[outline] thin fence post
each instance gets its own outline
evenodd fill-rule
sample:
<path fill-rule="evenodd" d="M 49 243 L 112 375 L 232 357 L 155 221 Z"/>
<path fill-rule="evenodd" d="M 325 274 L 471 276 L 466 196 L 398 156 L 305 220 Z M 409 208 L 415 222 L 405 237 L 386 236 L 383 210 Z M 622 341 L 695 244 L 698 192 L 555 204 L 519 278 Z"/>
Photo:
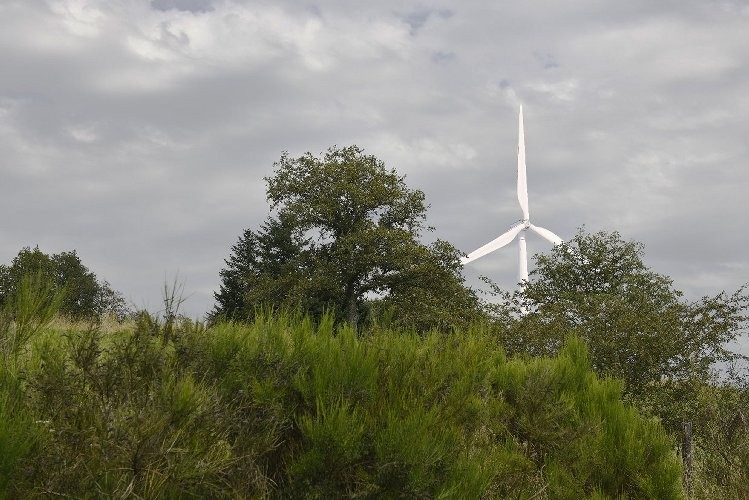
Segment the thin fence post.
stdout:
<path fill-rule="evenodd" d="M 683 468 L 683 484 L 688 496 L 691 496 L 692 484 L 692 466 L 693 462 L 692 457 L 692 422 L 682 422 L 682 444 L 681 449 Z"/>

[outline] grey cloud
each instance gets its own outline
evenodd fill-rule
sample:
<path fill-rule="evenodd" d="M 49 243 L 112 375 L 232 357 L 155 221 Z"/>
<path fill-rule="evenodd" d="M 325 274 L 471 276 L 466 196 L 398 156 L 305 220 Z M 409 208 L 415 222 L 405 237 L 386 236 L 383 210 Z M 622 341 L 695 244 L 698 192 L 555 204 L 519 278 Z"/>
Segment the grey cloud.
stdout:
<path fill-rule="evenodd" d="M 428 21 L 432 17 L 437 17 L 443 19 L 448 19 L 454 15 L 454 11 L 447 9 L 437 10 L 424 8 L 420 8 L 402 15 L 402 19 L 410 26 L 410 31 L 411 35 L 416 35 Z"/>
<path fill-rule="evenodd" d="M 409 184 L 425 191 L 431 204 L 428 221 L 438 229 L 429 238 L 443 237 L 469 252 L 521 217 L 515 194 L 517 104 L 524 103 L 531 212 L 535 222 L 569 239 L 581 223 L 595 229 L 615 229 L 646 244 L 646 257 L 657 271 L 668 273 L 691 296 L 710 294 L 749 281 L 742 216 L 749 209 L 744 192 L 749 182 L 747 134 L 749 49 L 744 42 L 745 15 L 738 4 L 695 2 L 644 2 L 493 5 L 482 2 L 439 1 L 427 9 L 417 2 L 331 3 L 298 7 L 297 2 L 163 2 L 89 3 L 91 9 L 67 20 L 40 4 L 14 3 L 13 16 L 0 18 L 0 211 L 17 215 L 3 221 L 0 260 L 7 261 L 24 245 L 39 243 L 44 251 L 78 250 L 85 263 L 140 305 L 158 307 L 160 285 L 178 271 L 193 294 L 185 306 L 195 316 L 209 310 L 223 260 L 242 229 L 259 225 L 267 211 L 263 181 L 282 151 L 318 153 L 333 145 L 359 144 L 406 175 Z M 511 246 L 464 269 L 475 285 L 483 272 L 509 289 L 515 283 L 517 249 Z M 530 252 L 549 250 L 547 243 L 529 238 Z M 57 45 L 45 45 L 43 33 L 56 33 Z"/>
<path fill-rule="evenodd" d="M 151 0 L 151 4 L 155 9 L 167 11 L 170 10 L 176 10 L 200 13 L 214 10 L 213 4 L 214 0 Z"/>

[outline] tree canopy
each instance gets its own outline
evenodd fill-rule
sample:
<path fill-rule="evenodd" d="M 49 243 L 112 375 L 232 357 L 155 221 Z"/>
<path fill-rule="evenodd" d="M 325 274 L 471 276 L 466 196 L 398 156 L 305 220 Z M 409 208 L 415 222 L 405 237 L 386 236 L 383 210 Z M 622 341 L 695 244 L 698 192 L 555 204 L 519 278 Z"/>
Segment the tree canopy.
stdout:
<path fill-rule="evenodd" d="M 463 285 L 458 250 L 442 240 L 427 246 L 419 241 L 422 231 L 431 230 L 425 224 L 427 206 L 423 192 L 408 187 L 403 177 L 357 146 L 332 147 L 320 158 L 309 153 L 297 158 L 282 154 L 273 176 L 266 178 L 271 214 L 259 230 L 246 230 L 233 247 L 225 269 L 221 271 L 222 283 L 213 315 L 247 319 L 258 306 L 296 306 L 317 316 L 326 308 L 338 310 L 352 326 L 358 324 L 362 313 L 373 306 L 393 312 L 395 319 L 421 328 L 446 327 L 465 321 L 479 312 L 479 302 L 474 293 Z"/>
<path fill-rule="evenodd" d="M 24 277 L 31 276 L 49 284 L 51 294 L 62 293 L 62 301 L 59 309 L 60 313 L 75 319 L 80 319 L 97 317 L 104 313 L 112 313 L 118 316 L 124 315 L 127 309 L 124 299 L 117 291 L 113 290 L 107 281 L 98 279 L 82 262 L 75 250 L 49 255 L 37 248 L 24 247 L 9 265 L 0 265 L 0 306 L 15 296 Z"/>
<path fill-rule="evenodd" d="M 510 352 L 526 352 L 537 355 L 551 354 L 558 350 L 566 337 L 574 333 L 589 344 L 594 368 L 599 372 L 624 378 L 628 394 L 641 394 L 654 384 L 694 377 L 707 377 L 716 362 L 729 361 L 737 357 L 725 347 L 745 331 L 749 301 L 745 286 L 733 293 L 724 292 L 694 301 L 685 300 L 670 278 L 652 271 L 643 261 L 643 244 L 626 241 L 616 232 L 599 232 L 592 235 L 581 229 L 569 244 L 555 247 L 550 254 L 536 256 L 536 265 L 524 290 L 513 297 L 517 307 L 521 303 L 531 312 L 517 320 L 508 320 L 506 346 Z"/>

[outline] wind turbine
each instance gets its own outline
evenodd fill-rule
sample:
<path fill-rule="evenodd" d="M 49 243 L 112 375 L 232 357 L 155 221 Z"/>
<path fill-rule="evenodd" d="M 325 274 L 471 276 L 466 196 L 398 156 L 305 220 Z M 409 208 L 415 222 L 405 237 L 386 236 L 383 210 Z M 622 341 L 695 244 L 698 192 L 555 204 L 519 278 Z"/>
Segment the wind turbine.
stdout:
<path fill-rule="evenodd" d="M 519 281 L 523 284 L 528 278 L 527 252 L 525 234 L 529 229 L 555 245 L 563 243 L 562 239 L 551 231 L 531 223 L 529 214 L 526 171 L 524 133 L 522 107 L 521 105 L 519 115 L 518 167 L 517 188 L 518 199 L 523 215 L 523 219 L 497 238 L 484 245 L 461 259 L 463 265 L 467 264 L 494 251 L 507 245 L 519 235 L 518 241 L 519 247 Z"/>

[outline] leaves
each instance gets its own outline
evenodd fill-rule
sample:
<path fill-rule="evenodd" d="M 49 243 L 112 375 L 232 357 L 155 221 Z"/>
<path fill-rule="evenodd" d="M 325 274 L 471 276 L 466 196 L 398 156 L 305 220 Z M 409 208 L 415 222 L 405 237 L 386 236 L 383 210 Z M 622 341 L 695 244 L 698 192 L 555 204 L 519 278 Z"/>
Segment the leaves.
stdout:
<path fill-rule="evenodd" d="M 574 333 L 589 343 L 594 368 L 600 373 L 620 377 L 625 380 L 627 393 L 635 396 L 650 391 L 650 386 L 666 379 L 677 380 L 696 376 L 708 377 L 714 362 L 732 360 L 734 356 L 725 349 L 725 344 L 739 336 L 746 321 L 749 300 L 743 288 L 730 296 L 724 293 L 692 303 L 685 301 L 670 279 L 651 270 L 643 263 L 643 244 L 624 240 L 617 232 L 588 234 L 581 229 L 570 244 L 555 247 L 551 253 L 537 257 L 537 265 L 523 294 L 519 297 L 532 312 L 518 321 L 506 320 L 511 339 L 510 346 L 534 354 L 552 354 L 559 348 L 561 340 Z"/>
<path fill-rule="evenodd" d="M 351 325 L 360 326 L 360 315 L 370 319 L 386 310 L 399 310 L 398 321 L 423 330 L 431 328 L 449 329 L 481 317 L 483 313 L 475 294 L 464 286 L 458 252 L 448 243 L 439 241 L 427 247 L 418 240 L 424 225 L 426 209 L 423 192 L 410 189 L 394 170 L 388 170 L 380 160 L 355 146 L 340 148 L 332 147 L 321 159 L 308 153 L 298 158 L 283 154 L 272 177 L 267 178 L 267 194 L 273 213 L 258 231 L 247 230 L 233 248 L 225 270 L 221 271 L 222 283 L 214 315 L 240 319 L 251 318 L 261 306 L 298 307 L 317 318 L 330 309 L 342 314 Z"/>
<path fill-rule="evenodd" d="M 273 208 L 292 217 L 296 225 L 304 230 L 317 229 L 321 236 L 335 238 L 354 232 L 365 231 L 379 224 L 388 228 L 401 228 L 417 234 L 422 225 L 425 211 L 424 195 L 421 191 L 408 189 L 403 178 L 398 176 L 394 170 L 387 171 L 382 162 L 372 155 L 366 155 L 357 145 L 341 148 L 331 147 L 321 160 L 309 153 L 297 159 L 290 158 L 285 152 L 276 166 L 277 170 L 274 176 L 266 179 L 268 186 L 268 198 Z"/>
<path fill-rule="evenodd" d="M 14 294 L 7 297 L 0 311 L 0 352 L 5 367 L 14 367 L 20 354 L 27 346 L 31 339 L 50 323 L 59 310 L 64 298 L 63 293 L 59 292 L 55 293 L 51 284 L 44 277 L 40 271 L 35 275 L 27 275 L 22 278 Z"/>
<path fill-rule="evenodd" d="M 0 265 L 0 304 L 5 302 L 16 293 L 24 276 L 30 275 L 34 276 L 38 275 L 50 284 L 52 293 L 64 293 L 59 312 L 74 319 L 95 319 L 106 313 L 110 313 L 122 319 L 128 311 L 122 295 L 112 289 L 108 282 L 98 280 L 95 274 L 84 265 L 75 251 L 47 255 L 36 246 L 33 250 L 27 247 L 21 250 L 9 266 Z"/>

